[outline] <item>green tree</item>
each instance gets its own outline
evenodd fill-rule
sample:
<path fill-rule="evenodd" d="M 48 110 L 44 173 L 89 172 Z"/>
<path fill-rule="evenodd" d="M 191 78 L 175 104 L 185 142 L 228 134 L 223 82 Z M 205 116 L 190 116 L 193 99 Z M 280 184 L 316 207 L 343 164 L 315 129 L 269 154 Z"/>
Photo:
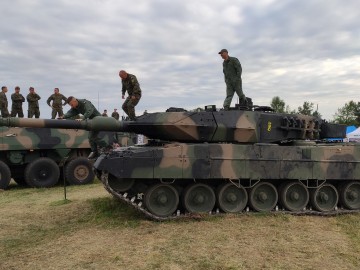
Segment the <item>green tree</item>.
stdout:
<path fill-rule="evenodd" d="M 304 102 L 302 108 L 300 105 L 298 108 L 298 113 L 305 115 L 312 115 L 314 104 L 311 102 L 306 101 Z"/>
<path fill-rule="evenodd" d="M 270 105 L 272 109 L 274 109 L 275 112 L 279 113 L 283 113 L 287 112 L 285 110 L 285 104 L 284 100 L 283 100 L 278 96 L 276 96 L 272 98 L 271 105 Z"/>
<path fill-rule="evenodd" d="M 359 126 L 360 124 L 360 102 L 356 102 L 352 100 L 351 100 L 342 107 L 338 109 L 337 113 L 335 113 L 334 118 L 334 123 L 349 125 L 354 125 Z"/>

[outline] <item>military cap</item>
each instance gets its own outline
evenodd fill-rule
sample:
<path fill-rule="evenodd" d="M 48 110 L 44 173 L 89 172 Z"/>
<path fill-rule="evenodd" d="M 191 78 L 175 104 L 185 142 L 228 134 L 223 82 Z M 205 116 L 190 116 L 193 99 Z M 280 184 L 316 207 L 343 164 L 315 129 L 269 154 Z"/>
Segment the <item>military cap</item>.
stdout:
<path fill-rule="evenodd" d="M 224 52 L 228 53 L 228 50 L 227 49 L 223 49 L 217 54 L 220 54 Z"/>

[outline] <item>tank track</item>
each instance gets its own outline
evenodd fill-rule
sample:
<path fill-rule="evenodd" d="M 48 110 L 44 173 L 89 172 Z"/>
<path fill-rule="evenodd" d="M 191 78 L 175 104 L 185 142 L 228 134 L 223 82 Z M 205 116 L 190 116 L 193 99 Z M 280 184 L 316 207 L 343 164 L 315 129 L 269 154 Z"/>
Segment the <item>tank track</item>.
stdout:
<path fill-rule="evenodd" d="M 111 194 L 115 197 L 144 215 L 147 218 L 154 221 L 166 221 L 184 219 L 194 220 L 202 219 L 206 217 L 215 216 L 222 216 L 230 214 L 218 212 L 220 211 L 218 210 L 208 213 L 195 214 L 191 213 L 182 213 L 178 209 L 175 214 L 171 216 L 167 217 L 163 217 L 157 216 L 148 211 L 143 205 L 142 198 L 136 196 L 128 197 L 128 193 L 124 192 L 120 193 L 114 190 L 109 186 L 108 181 L 108 173 L 102 173 L 100 179 L 104 185 L 105 189 Z M 268 212 L 270 214 L 288 214 L 296 216 L 324 216 L 328 217 L 341 215 L 348 214 L 360 213 L 360 210 L 349 210 L 341 208 L 337 208 L 333 211 L 326 212 L 322 212 L 316 211 L 309 209 L 302 211 L 290 211 L 279 209 L 277 205 L 275 210 Z M 245 215 L 250 213 L 248 206 L 245 211 L 238 213 L 229 215 Z"/>

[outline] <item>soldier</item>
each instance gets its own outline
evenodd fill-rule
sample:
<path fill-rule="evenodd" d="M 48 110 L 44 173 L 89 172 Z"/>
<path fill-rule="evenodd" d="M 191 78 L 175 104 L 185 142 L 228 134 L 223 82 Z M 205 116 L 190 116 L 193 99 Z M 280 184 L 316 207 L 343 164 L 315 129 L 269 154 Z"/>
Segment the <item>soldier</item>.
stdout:
<path fill-rule="evenodd" d="M 223 104 L 224 110 L 229 110 L 230 105 L 235 92 L 236 92 L 240 100 L 240 104 L 246 106 L 246 98 L 242 90 L 242 78 L 241 80 L 242 69 L 241 65 L 238 59 L 234 57 L 229 57 L 227 49 L 222 49 L 219 53 L 224 60 L 223 63 L 223 69 L 224 77 L 226 85 L 226 97 Z"/>
<path fill-rule="evenodd" d="M 17 114 L 19 118 L 23 118 L 24 116 L 23 112 L 22 103 L 25 102 L 25 99 L 21 93 L 20 95 L 20 88 L 21 87 L 17 86 L 15 88 L 15 93 L 14 93 L 11 95 L 12 103 L 11 117 L 16 117 Z"/>
<path fill-rule="evenodd" d="M 118 111 L 117 113 L 117 109 L 115 108 L 111 116 L 117 120 L 119 120 L 120 117 Z"/>
<path fill-rule="evenodd" d="M 28 118 L 33 118 L 31 117 L 35 116 L 35 118 L 39 118 L 40 114 L 38 99 L 39 101 L 41 98 L 36 92 L 35 94 L 35 89 L 32 87 L 30 87 L 29 90 L 30 93 L 27 95 L 28 107 Z"/>
<path fill-rule="evenodd" d="M 59 88 L 54 88 L 54 94 L 53 94 L 47 99 L 47 103 L 52 109 L 52 114 L 51 118 L 55 120 L 57 113 L 59 117 L 63 117 L 63 111 L 62 106 L 66 105 L 66 102 L 67 100 L 65 96 L 59 93 Z M 49 103 L 52 101 L 52 104 Z M 64 103 L 61 102 L 64 101 Z"/>
<path fill-rule="evenodd" d="M 4 117 L 9 117 L 8 104 L 8 102 L 6 94 L 8 90 L 6 86 L 2 86 L 0 94 L 0 105 L 1 117 L 6 118 Z"/>
<path fill-rule="evenodd" d="M 129 116 L 130 120 L 134 121 L 136 120 L 135 111 L 135 107 L 138 103 L 141 97 L 141 91 L 140 86 L 135 75 L 129 74 L 126 71 L 122 70 L 119 73 L 119 75 L 122 80 L 122 99 L 125 99 L 125 94 L 126 90 L 128 92 L 128 96 L 122 106 L 122 108 L 127 115 Z"/>
<path fill-rule="evenodd" d="M 72 108 L 64 115 L 58 118 L 60 119 L 64 118 L 67 119 L 72 118 L 77 115 L 82 114 L 84 119 L 91 119 L 97 116 L 102 116 L 99 112 L 91 102 L 85 99 L 77 99 L 73 96 L 67 97 L 67 102 Z M 99 131 L 89 131 L 89 140 L 90 146 L 92 151 L 88 157 L 89 159 L 93 159 L 99 156 L 98 147 L 102 147 L 106 148 L 107 144 L 103 140 L 98 137 Z"/>
<path fill-rule="evenodd" d="M 107 112 L 106 108 L 102 114 L 103 117 L 108 117 Z"/>

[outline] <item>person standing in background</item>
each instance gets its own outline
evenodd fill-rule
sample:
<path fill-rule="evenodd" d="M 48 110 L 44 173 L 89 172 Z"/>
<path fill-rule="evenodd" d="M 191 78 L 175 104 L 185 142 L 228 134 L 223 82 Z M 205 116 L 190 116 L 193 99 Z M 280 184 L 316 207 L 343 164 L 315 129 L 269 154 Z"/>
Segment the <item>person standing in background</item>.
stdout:
<path fill-rule="evenodd" d="M 34 87 L 30 87 L 29 90 L 29 94 L 27 95 L 28 109 L 28 118 L 32 118 L 34 115 L 36 119 L 40 117 L 39 102 L 38 102 L 41 98 L 35 91 Z"/>

